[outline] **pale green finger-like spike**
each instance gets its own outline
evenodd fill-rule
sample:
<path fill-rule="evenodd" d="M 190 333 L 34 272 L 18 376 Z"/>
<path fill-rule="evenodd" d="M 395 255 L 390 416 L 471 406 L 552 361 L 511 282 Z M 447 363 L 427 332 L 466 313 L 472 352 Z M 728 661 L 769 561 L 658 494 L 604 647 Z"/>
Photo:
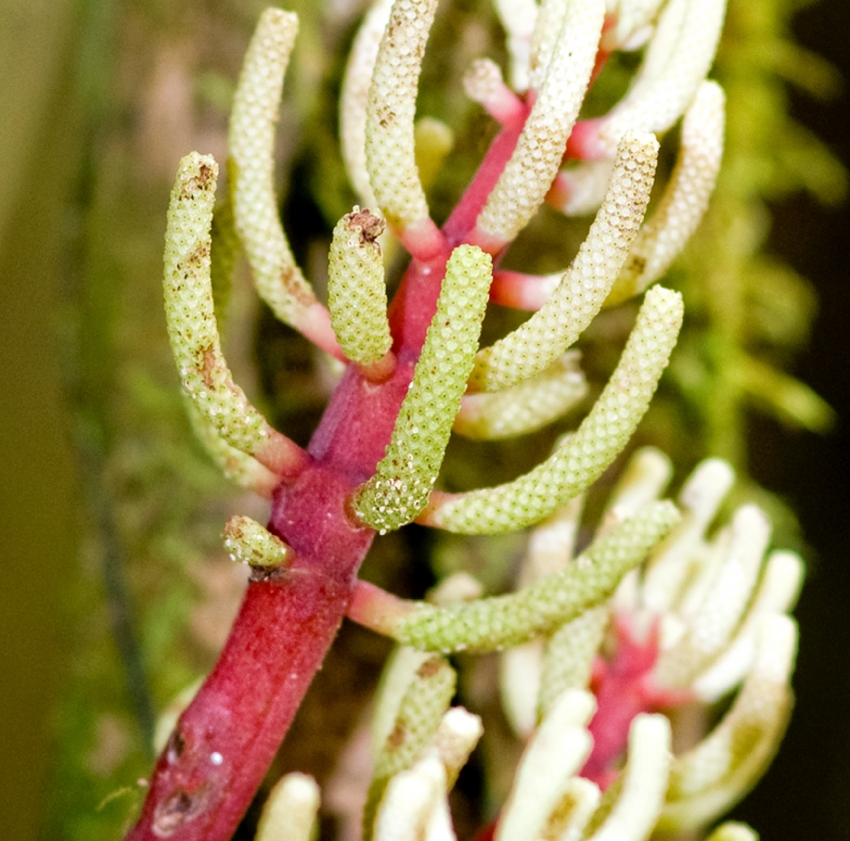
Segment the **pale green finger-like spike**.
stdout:
<path fill-rule="evenodd" d="M 417 120 L 414 127 L 415 147 L 415 158 L 420 181 L 424 189 L 428 189 L 436 179 L 444 162 L 454 146 L 454 133 L 446 123 L 431 117 L 422 117 Z"/>
<path fill-rule="evenodd" d="M 531 49 L 529 70 L 530 74 L 529 83 L 531 89 L 536 91 L 540 89 L 545 81 L 547 70 L 557 47 L 569 3 L 569 0 L 549 0 L 540 4 L 534 20 L 534 26 L 531 36 Z"/>
<path fill-rule="evenodd" d="M 402 231 L 428 219 L 429 210 L 415 162 L 414 122 L 418 82 L 425 48 L 438 0 L 396 0 L 376 58 L 369 91 L 366 120 L 365 153 L 369 180 L 380 209 L 392 226 Z"/>
<path fill-rule="evenodd" d="M 566 569 L 516 593 L 483 599 L 464 605 L 439 608 L 423 604 L 416 605 L 408 614 L 398 619 L 391 633 L 399 641 L 420 649 L 448 652 L 464 650 L 486 652 L 522 643 L 541 633 L 547 633 L 610 596 L 623 574 L 643 560 L 647 553 L 679 519 L 678 511 L 671 502 L 658 502 L 596 539 L 586 552 L 570 563 Z"/>
<path fill-rule="evenodd" d="M 538 710 L 540 717 L 545 716 L 557 697 L 568 689 L 585 689 L 589 684 L 592 671 L 593 659 L 601 644 L 610 618 L 610 610 L 607 604 L 601 604 L 586 611 L 576 618 L 557 629 L 546 642 L 541 674 Z"/>
<path fill-rule="evenodd" d="M 671 762 L 671 725 L 665 716 L 656 714 L 639 714 L 632 722 L 629 733 L 628 754 L 627 764 L 621 777 L 617 795 L 606 818 L 590 836 L 587 841 L 645 841 L 651 834 L 663 806 Z"/>
<path fill-rule="evenodd" d="M 385 221 L 367 211 L 355 207 L 354 211 L 342 217 L 335 228 L 329 254 L 328 303 L 332 325 L 345 357 L 359 365 L 371 365 L 380 361 L 390 349 L 392 342 L 387 314 L 387 297 L 381 249 L 377 239 L 385 228 Z"/>
<path fill-rule="evenodd" d="M 495 391 L 506 388 L 541 372 L 577 340 L 600 309 L 618 275 L 641 225 L 653 182 L 659 142 L 653 134 L 632 132 L 622 139 L 606 197 L 575 259 L 546 303 L 521 326 L 494 344 L 477 353 L 469 388 L 479 391 Z"/>
<path fill-rule="evenodd" d="M 720 459 L 708 459 L 697 466 L 681 490 L 678 501 L 684 515 L 682 523 L 652 555 L 647 563 L 640 592 L 642 605 L 652 612 L 661 615 L 676 609 L 686 581 L 693 572 L 693 559 L 704 541 L 704 534 L 734 482 L 734 472 L 728 463 Z"/>
<path fill-rule="evenodd" d="M 258 522 L 247 516 L 233 516 L 226 525 L 223 537 L 224 546 L 232 560 L 258 567 L 279 567 L 291 564 L 293 557 L 292 549 L 283 541 L 271 533 Z"/>
<path fill-rule="evenodd" d="M 468 394 L 463 397 L 460 410 L 454 424 L 454 431 L 469 438 L 495 440 L 532 432 L 561 417 L 581 400 L 587 394 L 587 383 L 578 365 L 578 353 L 565 354 L 544 371 L 512 387 L 493 393 Z"/>
<path fill-rule="evenodd" d="M 378 757 L 393 730 L 402 700 L 420 668 L 432 657 L 431 653 L 420 651 L 404 646 L 397 646 L 391 653 L 384 666 L 376 694 L 375 709 L 372 718 L 371 733 L 372 753 L 373 757 Z"/>
<path fill-rule="evenodd" d="M 217 429 L 201 411 L 192 400 L 186 399 L 185 404 L 195 435 L 201 442 L 208 454 L 221 470 L 225 477 L 239 486 L 253 490 L 262 496 L 269 497 L 280 480 L 279 476 L 252 457 L 230 445 L 222 438 Z"/>
<path fill-rule="evenodd" d="M 544 200 L 561 163 L 566 142 L 574 124 L 591 75 L 605 12 L 605 0 L 578 0 L 569 4 L 550 59 L 546 61 L 545 76 L 514 151 L 477 219 L 477 230 L 482 243 L 494 250 L 513 240 L 535 214 Z"/>
<path fill-rule="evenodd" d="M 164 260 L 164 293 L 167 325 L 173 354 L 181 379 L 184 392 L 196 407 L 202 423 L 208 426 L 230 446 L 257 459 L 280 475 L 299 471 L 306 460 L 303 450 L 271 427 L 234 382 L 222 353 L 215 319 L 210 280 L 210 229 L 218 167 L 212 157 L 193 153 L 182 159 L 169 205 Z"/>
<path fill-rule="evenodd" d="M 704 215 L 719 172 L 723 149 L 725 117 L 723 90 L 716 83 L 707 81 L 702 83 L 683 121 L 680 154 L 658 207 L 640 231 L 620 274 L 604 305 L 610 306 L 641 292 L 665 273 L 689 240 Z"/>
<path fill-rule="evenodd" d="M 724 823 L 718 827 L 708 836 L 707 841 L 759 841 L 759 834 L 747 825 L 742 823 L 729 821 Z"/>
<path fill-rule="evenodd" d="M 339 117 L 341 149 L 348 176 L 362 204 L 371 208 L 378 207 L 370 182 L 366 162 L 366 139 L 367 105 L 373 70 L 381 41 L 392 8 L 392 0 L 377 0 L 363 19 L 351 48 L 340 97 Z"/>
<path fill-rule="evenodd" d="M 269 7 L 262 15 L 247 52 L 235 94 L 228 139 L 230 154 L 228 169 L 235 224 L 253 272 L 257 291 L 281 321 L 301 329 L 310 318 L 306 311 L 319 306 L 312 289 L 295 263 L 279 218 L 273 183 L 275 129 L 285 72 L 298 30 L 298 17 L 293 13 Z"/>
<path fill-rule="evenodd" d="M 714 702 L 738 685 L 744 678 L 752 664 L 756 649 L 758 627 L 767 615 L 785 613 L 791 610 L 798 597 L 804 576 L 804 562 L 796 553 L 785 551 L 775 551 L 769 556 L 758 588 L 748 612 L 734 639 L 714 662 L 692 682 L 691 688 L 697 698 L 706 703 Z"/>
<path fill-rule="evenodd" d="M 383 533 L 411 522 L 425 506 L 438 474 L 476 350 L 492 277 L 490 256 L 473 246 L 458 246 L 448 261 L 436 312 L 429 327 L 420 358 L 416 365 L 412 383 L 403 401 L 386 454 L 377 467 L 376 474 L 355 492 L 352 508 L 364 522 Z"/>
<path fill-rule="evenodd" d="M 663 493 L 673 474 L 672 462 L 666 454 L 654 447 L 642 447 L 633 454 L 609 497 L 603 520 L 610 519 L 617 522 L 624 518 L 631 516 L 644 505 L 657 498 Z"/>
<path fill-rule="evenodd" d="M 657 132 L 666 131 L 686 110 L 709 70 L 715 54 L 726 7 L 726 0 L 670 0 L 663 10 L 635 82 L 625 98 L 601 121 L 600 140 L 602 146 L 613 152 L 620 138 L 629 129 L 637 128 Z"/>
<path fill-rule="evenodd" d="M 754 505 L 746 505 L 736 512 L 721 553 L 708 572 L 704 584 L 698 579 L 693 585 L 696 591 L 693 608 L 688 609 L 687 599 L 680 614 L 685 624 L 685 633 L 675 644 L 662 652 L 656 665 L 655 676 L 661 685 L 683 689 L 723 651 L 738 628 L 750 602 L 756 586 L 770 535 L 770 523 L 765 514 Z"/>
<path fill-rule="evenodd" d="M 372 838 L 376 841 L 456 841 L 446 798 L 446 774 L 442 764 L 435 756 L 427 756 L 408 769 L 396 775 L 390 780 L 384 797 L 381 803 L 373 826 L 368 827 L 368 834 L 364 833 L 364 839 Z"/>
<path fill-rule="evenodd" d="M 374 815 L 391 777 L 410 767 L 426 746 L 436 735 L 443 715 L 455 691 L 456 674 L 446 660 L 438 655 L 433 655 L 419 665 L 401 699 L 392 729 L 375 758 L 375 765 L 364 811 L 364 841 L 370 838 Z"/>
<path fill-rule="evenodd" d="M 533 731 L 539 720 L 537 713 L 543 650 L 542 639 L 533 639 L 525 643 L 511 647 L 501 653 L 499 664 L 499 694 L 504 715 L 514 733 L 521 739 L 527 739 Z"/>
<path fill-rule="evenodd" d="M 566 438 L 549 458 L 525 475 L 502 485 L 455 495 L 435 494 L 421 522 L 455 532 L 471 534 L 496 533 L 517 530 L 535 523 L 591 485 L 621 452 L 646 410 L 677 339 L 683 316 L 681 295 L 661 287 L 654 287 L 648 292 L 617 368 L 597 401 L 575 434 Z"/>
<path fill-rule="evenodd" d="M 232 204 L 229 198 L 218 204 L 214 211 L 211 236 L 212 240 L 211 265 L 210 270 L 212 292 L 214 300 L 216 321 L 221 335 L 226 335 L 227 309 L 230 299 L 234 272 L 242 249 L 235 227 Z"/>
<path fill-rule="evenodd" d="M 317 815 L 320 797 L 319 787 L 313 778 L 304 774 L 294 772 L 283 776 L 270 792 L 263 809 L 257 828 L 255 841 L 310 841 Z"/>
<path fill-rule="evenodd" d="M 561 696 L 548 717 L 543 720 L 526 748 L 516 772 L 512 791 L 503 809 L 494 837 L 494 841 L 537 841 L 550 816 L 562 798 L 570 778 L 578 771 L 587 758 L 592 747 L 592 740 L 585 727 L 595 709 L 595 700 L 588 692 L 570 691 Z"/>
<path fill-rule="evenodd" d="M 789 682 L 796 654 L 797 633 L 794 621 L 786 616 L 771 616 L 762 623 L 755 662 L 737 698 L 719 725 L 697 746 L 676 758 L 672 767 L 666 803 L 658 828 L 662 830 L 685 830 L 704 825 L 739 801 L 751 788 L 766 768 L 777 749 L 786 728 L 793 700 Z"/>

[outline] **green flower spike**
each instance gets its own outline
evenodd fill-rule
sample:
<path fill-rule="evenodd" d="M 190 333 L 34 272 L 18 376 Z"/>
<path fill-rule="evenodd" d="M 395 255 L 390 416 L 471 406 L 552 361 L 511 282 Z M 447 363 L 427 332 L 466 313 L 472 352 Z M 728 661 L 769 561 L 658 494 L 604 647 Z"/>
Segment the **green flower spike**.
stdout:
<path fill-rule="evenodd" d="M 491 254 L 515 238 L 536 213 L 549 189 L 561 163 L 566 142 L 574 125 L 590 79 L 605 14 L 605 0 L 578 0 L 569 4 L 544 3 L 535 28 L 534 65 L 541 74 L 535 85 L 537 95 L 513 153 L 478 217 L 476 238 Z"/>
<path fill-rule="evenodd" d="M 783 615 L 773 615 L 762 619 L 755 660 L 741 690 L 727 714 L 709 736 L 691 750 L 675 759 L 671 771 L 667 800 L 658 828 L 662 830 L 685 830 L 697 827 L 726 811 L 743 797 L 762 774 L 772 758 L 784 733 L 793 703 L 793 693 L 788 684 L 796 656 L 797 632 L 795 620 Z"/>
<path fill-rule="evenodd" d="M 210 231 L 218 166 L 212 157 L 192 153 L 181 161 L 169 206 L 164 259 L 164 294 L 167 324 L 172 351 L 181 379 L 184 392 L 195 408 L 195 423 L 202 425 L 203 439 L 224 442 L 212 446 L 213 454 L 224 460 L 234 451 L 240 454 L 231 464 L 231 474 L 241 475 L 247 484 L 254 475 L 266 483 L 268 475 L 256 470 L 246 456 L 252 456 L 279 477 L 296 475 L 305 463 L 307 454 L 290 439 L 273 429 L 234 382 L 222 353 L 215 319 L 210 278 Z"/>
<path fill-rule="evenodd" d="M 677 338 L 684 311 L 680 295 L 662 287 L 649 289 L 619 363 L 599 398 L 575 434 L 565 438 L 548 459 L 518 479 L 502 485 L 461 494 L 434 493 L 419 522 L 452 531 L 469 534 L 497 533 L 517 530 L 538 522 L 559 506 L 580 493 L 599 477 L 624 447 L 647 408 Z"/>
<path fill-rule="evenodd" d="M 394 4 L 377 53 L 368 94 L 365 134 L 365 159 L 370 183 L 380 210 L 390 224 L 408 244 L 417 244 L 417 256 L 429 256 L 420 252 L 424 245 L 426 253 L 434 243 L 442 243 L 442 236 L 430 218 L 427 201 L 420 179 L 415 157 L 415 111 L 419 77 L 426 43 L 437 6 L 437 0 L 398 0 Z"/>
<path fill-rule="evenodd" d="M 719 172 L 723 149 L 725 118 L 725 95 L 717 83 L 705 81 L 701 85 L 683 120 L 680 152 L 675 167 L 657 208 L 638 234 L 625 265 L 605 302 L 606 307 L 615 304 L 643 291 L 652 283 L 664 275 L 696 229 L 705 212 Z"/>
<path fill-rule="evenodd" d="M 336 356 L 340 356 L 325 307 L 318 302 L 312 289 L 294 260 L 279 218 L 273 183 L 274 138 L 284 75 L 298 30 L 298 17 L 293 13 L 271 8 L 263 13 L 246 55 L 234 98 L 228 139 L 230 156 L 228 170 L 235 225 L 252 269 L 257 292 L 281 321 L 295 328 L 320 347 Z"/>
<path fill-rule="evenodd" d="M 421 355 L 416 365 L 412 383 L 402 404 L 385 457 L 378 465 L 375 475 L 356 490 L 351 505 L 361 520 L 383 533 L 411 522 L 425 507 L 438 474 L 477 346 L 491 279 L 491 258 L 475 246 L 458 246 L 448 261 L 436 313 L 429 327 Z"/>
<path fill-rule="evenodd" d="M 253 567 L 268 568 L 287 566 L 292 563 L 292 548 L 271 533 L 258 522 L 247 516 L 235 516 L 226 523 L 224 534 L 224 545 L 232 560 L 248 564 Z"/>
<path fill-rule="evenodd" d="M 301 773 L 293 772 L 282 777 L 268 795 L 257 829 L 255 841 L 309 841 L 313 837 L 320 796 L 318 786 L 312 778 Z"/>
<path fill-rule="evenodd" d="M 642 561 L 650 549 L 678 522 L 679 516 L 675 506 L 668 502 L 656 502 L 596 539 L 590 547 L 563 570 L 513 594 L 482 599 L 466 604 L 442 608 L 415 602 L 408 611 L 398 610 L 390 626 L 379 629 L 403 643 L 420 649 L 445 652 L 465 650 L 476 652 L 492 651 L 524 642 L 539 634 L 549 632 L 607 598 L 627 571 Z"/>
<path fill-rule="evenodd" d="M 331 323 L 345 357 L 363 367 L 375 366 L 384 359 L 392 344 L 387 312 L 387 298 L 381 249 L 377 240 L 385 228 L 385 221 L 367 211 L 356 208 L 342 218 L 335 227 L 329 254 L 328 271 L 328 292 Z"/>
<path fill-rule="evenodd" d="M 468 438 L 495 440 L 532 432 L 561 417 L 578 403 L 587 394 L 587 384 L 579 365 L 577 352 L 568 352 L 539 374 L 509 388 L 492 393 L 466 394 L 462 399 L 460 410 L 454 424 L 453 431 Z"/>
<path fill-rule="evenodd" d="M 368 841 L 373 818 L 390 778 L 411 766 L 426 746 L 437 735 L 442 717 L 455 691 L 456 674 L 446 660 L 438 655 L 419 656 L 415 651 L 403 656 L 395 661 L 402 674 L 411 678 L 399 700 L 392 727 L 376 754 L 373 774 L 364 811 L 364 841 Z M 391 677 L 386 680 L 391 686 L 390 698 L 384 702 L 393 705 L 397 692 L 396 681 Z M 415 665 L 415 671 L 410 675 L 410 665 Z"/>
<path fill-rule="evenodd" d="M 624 263 L 641 225 L 653 183 L 659 143 L 653 134 L 631 132 L 622 139 L 606 197 L 576 257 L 545 304 L 520 327 L 477 355 L 469 387 L 475 391 L 498 391 L 535 375 L 549 367 L 554 360 L 575 342 L 601 308 Z"/>

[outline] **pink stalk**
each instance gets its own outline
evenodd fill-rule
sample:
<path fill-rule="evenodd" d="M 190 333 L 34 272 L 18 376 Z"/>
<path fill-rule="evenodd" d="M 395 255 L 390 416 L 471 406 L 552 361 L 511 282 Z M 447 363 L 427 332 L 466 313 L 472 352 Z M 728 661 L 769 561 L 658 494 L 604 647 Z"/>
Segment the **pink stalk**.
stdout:
<path fill-rule="evenodd" d="M 535 96 L 531 91 L 524 99 L 504 99 L 498 115 L 502 126 L 467 189 L 441 231 L 428 219 L 398 234 L 413 259 L 388 311 L 394 346 L 384 361 L 362 370 L 351 364 L 333 395 L 309 446 L 306 464 L 283 453 L 269 453 L 269 460 L 282 459 L 290 468 L 273 493 L 269 529 L 293 549 L 294 561 L 286 570 L 255 571 L 226 644 L 215 667 L 180 718 L 154 770 L 145 805 L 127 841 L 152 841 L 167 838 L 183 841 L 228 841 L 244 815 L 347 612 L 371 627 L 380 627 L 375 614 L 384 608 L 397 617 L 405 603 L 357 581 L 357 573 L 376 533 L 353 518 L 348 503 L 353 491 L 372 475 L 388 444 L 436 306 L 451 249 L 462 243 L 476 243 L 495 256 L 507 243 L 486 242 L 475 221 L 514 150 Z M 342 355 L 323 306 L 308 314 L 302 332 L 335 357 Z M 579 123 L 574 147 L 587 156 L 588 134 Z M 607 55 L 599 54 L 599 68 Z"/>
<path fill-rule="evenodd" d="M 512 152 L 522 127 L 523 118 L 497 136 L 477 175 L 441 234 L 431 223 L 403 233 L 404 242 L 414 257 L 390 309 L 395 365 L 383 382 L 351 365 L 337 388 L 308 449 L 310 460 L 297 477 L 289 477 L 274 490 L 269 528 L 294 550 L 294 564 L 281 572 L 255 573 L 219 661 L 179 721 L 154 770 L 146 803 L 127 841 L 152 841 L 167 838 L 183 841 L 225 841 L 231 837 L 260 784 L 351 603 L 357 584 L 357 572 L 376 533 L 355 520 L 347 507 L 351 492 L 372 475 L 386 448 L 434 312 L 451 247 L 463 241 Z"/>

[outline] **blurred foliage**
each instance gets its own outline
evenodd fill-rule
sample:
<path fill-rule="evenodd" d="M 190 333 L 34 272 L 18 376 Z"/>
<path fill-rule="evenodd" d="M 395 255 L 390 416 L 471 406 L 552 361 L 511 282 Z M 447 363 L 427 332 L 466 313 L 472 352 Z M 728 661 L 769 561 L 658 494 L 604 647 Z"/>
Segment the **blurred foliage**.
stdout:
<path fill-rule="evenodd" d="M 72 404 L 81 501 L 86 511 L 75 584 L 63 595 L 62 620 L 70 629 L 67 689 L 56 719 L 59 744 L 42 837 L 64 841 L 113 839 L 141 796 L 135 781 L 150 768 L 152 717 L 181 689 L 210 667 L 236 609 L 244 580 L 220 547 L 219 531 L 233 512 L 263 517 L 264 503 L 227 486 L 194 443 L 182 407 L 160 307 L 160 267 L 166 203 L 178 159 L 192 148 L 225 158 L 226 121 L 232 87 L 263 0 L 82 0 L 72 3 L 2 0 L 0 67 L 6 79 L 28 76 L 30 85 L 3 84 L 0 112 L 23 116 L 0 122 L 4 169 L 0 189 L 0 230 L 6 235 L 37 154 L 65 155 L 70 195 L 52 237 L 63 245 L 60 312 L 63 377 Z M 802 189 L 829 203 L 844 196 L 846 174 L 821 143 L 787 116 L 788 83 L 817 96 L 829 96 L 837 83 L 832 69 L 794 44 L 788 31 L 797 0 L 732 0 L 715 73 L 728 95 L 727 148 L 721 179 L 707 218 L 668 280 L 685 293 L 688 321 L 670 372 L 639 438 L 670 451 L 681 477 L 706 454 L 721 455 L 745 474 L 747 417 L 751 411 L 770 412 L 789 424 L 822 431 L 833 421 L 830 407 L 787 373 L 806 339 L 817 305 L 807 281 L 763 249 L 771 225 L 770 204 Z M 336 99 L 359 4 L 340 0 L 319 4 L 295 0 L 302 26 L 284 90 L 278 160 L 283 217 L 298 259 L 320 290 L 330 229 L 354 201 L 342 168 L 336 137 Z M 444 219 L 495 130 L 461 91 L 462 72 L 477 55 L 504 56 L 498 27 L 486 0 L 447 0 L 440 9 L 425 63 L 419 113 L 445 122 L 454 134 L 454 152 L 430 191 L 435 217 Z M 226 353 L 239 381 L 297 441 L 306 442 L 328 394 L 328 375 L 307 344 L 256 307 L 243 270 L 229 306 Z M 419 595 L 431 580 L 422 561 L 435 544 L 440 573 L 462 564 L 498 590 L 520 548 L 516 538 L 482 541 L 438 538 L 415 528 L 378 542 L 363 574 L 393 589 Z M 509 444 L 452 442 L 443 480 L 451 488 L 499 482 L 539 460 L 574 417 L 544 434 Z M 549 271 L 566 264 L 586 230 L 588 219 L 571 222 L 545 211 L 518 243 L 509 260 L 529 271 Z M 627 305 L 599 318 L 583 346 L 589 374 L 598 385 L 610 373 L 632 319 Z M 598 110 L 621 90 L 630 59 L 607 70 L 589 107 Z M 62 81 L 65 125 L 45 128 Z M 494 333 L 518 318 L 516 313 L 495 313 L 484 328 Z M 39 25 L 40 49 L 27 51 L 21 28 Z M 780 522 L 781 543 L 795 540 L 792 514 Z M 376 658 L 360 641 L 352 647 L 365 663 Z M 286 749 L 299 756 L 298 727 Z M 669 168 L 676 137 L 664 143 Z"/>

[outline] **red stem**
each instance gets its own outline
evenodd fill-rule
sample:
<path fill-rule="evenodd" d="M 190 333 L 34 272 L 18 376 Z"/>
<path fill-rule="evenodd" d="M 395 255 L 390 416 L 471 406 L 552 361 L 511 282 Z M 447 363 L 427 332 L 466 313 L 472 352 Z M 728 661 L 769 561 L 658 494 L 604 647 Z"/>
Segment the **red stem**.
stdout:
<path fill-rule="evenodd" d="M 375 533 L 352 520 L 346 505 L 353 490 L 372 475 L 384 453 L 434 313 L 451 247 L 463 242 L 512 152 L 526 114 L 506 128 L 495 139 L 476 176 L 445 227 L 444 238 L 428 237 L 428 260 L 413 260 L 389 310 L 397 363 L 391 377 L 383 383 L 370 382 L 352 365 L 335 391 L 308 449 L 311 461 L 294 481 L 279 484 L 274 493 L 269 528 L 295 550 L 295 560 L 288 570 L 252 581 L 218 663 L 180 718 L 156 766 L 142 813 L 126 840 L 227 841 L 247 809 L 347 611 L 359 569 Z"/>

